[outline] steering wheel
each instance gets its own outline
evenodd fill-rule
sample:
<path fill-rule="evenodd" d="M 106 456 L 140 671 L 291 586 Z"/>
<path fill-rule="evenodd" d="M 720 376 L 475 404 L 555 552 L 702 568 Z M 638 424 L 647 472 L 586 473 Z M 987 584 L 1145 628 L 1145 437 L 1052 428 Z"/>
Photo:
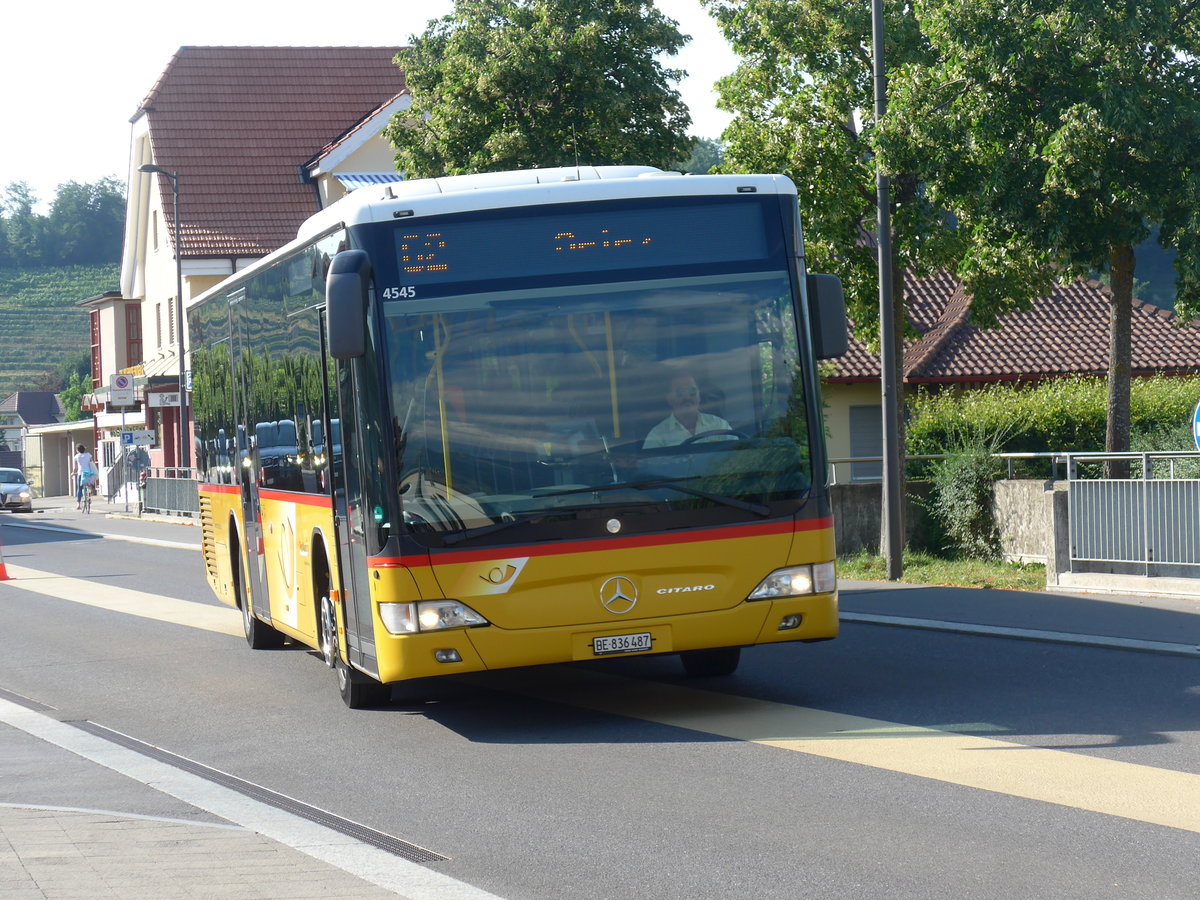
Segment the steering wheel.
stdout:
<path fill-rule="evenodd" d="M 715 429 L 702 432 L 699 432 L 680 442 L 679 446 L 684 446 L 708 437 L 718 435 L 732 435 L 737 437 L 742 440 L 750 440 L 749 436 L 743 432 L 733 429 Z"/>

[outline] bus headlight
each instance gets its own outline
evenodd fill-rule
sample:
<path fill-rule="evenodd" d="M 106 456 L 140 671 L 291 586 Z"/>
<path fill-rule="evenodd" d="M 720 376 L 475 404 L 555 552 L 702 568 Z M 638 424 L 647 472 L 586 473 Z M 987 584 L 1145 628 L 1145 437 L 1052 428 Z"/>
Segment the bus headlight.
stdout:
<path fill-rule="evenodd" d="M 836 588 L 836 571 L 834 562 L 830 561 L 809 565 L 795 566 L 777 570 L 765 578 L 747 597 L 751 600 L 797 596 L 813 593 L 833 592 Z"/>
<path fill-rule="evenodd" d="M 391 634 L 402 634 L 440 630 L 489 624 L 486 618 L 467 606 L 455 600 L 433 600 L 416 603 L 379 603 L 379 614 L 384 625 Z"/>

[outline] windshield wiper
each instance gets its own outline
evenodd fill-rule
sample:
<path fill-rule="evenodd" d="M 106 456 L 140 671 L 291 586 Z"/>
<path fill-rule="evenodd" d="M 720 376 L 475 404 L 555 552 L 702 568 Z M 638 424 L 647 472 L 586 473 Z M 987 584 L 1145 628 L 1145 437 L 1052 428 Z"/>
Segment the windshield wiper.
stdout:
<path fill-rule="evenodd" d="M 584 493 L 597 493 L 624 489 L 644 491 L 660 487 L 666 487 L 682 493 L 708 500 L 712 502 L 753 513 L 763 518 L 772 516 L 770 508 L 762 504 L 749 502 L 733 497 L 719 495 L 682 485 L 675 479 L 662 478 L 649 480 L 613 483 L 584 488 L 574 488 L 542 496 L 559 496 Z"/>
<path fill-rule="evenodd" d="M 550 513 L 520 518 L 515 517 L 488 525 L 464 530 L 443 536 L 443 544 L 448 545 L 456 544 L 466 540 L 491 534 L 509 529 L 518 525 L 527 524 L 534 524 L 542 521 L 549 517 Z M 558 515 L 559 510 L 553 512 Z"/>

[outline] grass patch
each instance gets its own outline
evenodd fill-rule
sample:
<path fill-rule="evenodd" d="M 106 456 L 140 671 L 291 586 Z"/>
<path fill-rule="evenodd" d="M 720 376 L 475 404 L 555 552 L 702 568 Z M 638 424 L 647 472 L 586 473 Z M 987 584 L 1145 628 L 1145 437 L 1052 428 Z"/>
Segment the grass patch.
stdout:
<path fill-rule="evenodd" d="M 947 559 L 923 553 L 904 551 L 901 582 L 926 585 L 1037 591 L 1045 590 L 1045 566 L 1037 563 L 1011 563 L 972 559 Z M 886 562 L 883 557 L 863 552 L 837 559 L 838 577 L 853 580 L 886 581 Z"/>

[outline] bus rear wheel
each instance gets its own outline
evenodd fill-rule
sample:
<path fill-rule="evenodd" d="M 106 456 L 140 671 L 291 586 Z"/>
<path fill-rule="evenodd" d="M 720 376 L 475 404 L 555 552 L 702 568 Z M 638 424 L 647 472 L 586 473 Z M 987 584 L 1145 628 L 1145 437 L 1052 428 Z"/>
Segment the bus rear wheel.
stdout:
<path fill-rule="evenodd" d="M 284 642 L 283 635 L 271 626 L 263 622 L 252 614 L 248 597 L 242 596 L 240 600 L 243 621 L 244 633 L 248 644 L 253 650 L 279 648 Z"/>
<path fill-rule="evenodd" d="M 687 651 L 681 651 L 680 656 L 687 677 L 715 677 L 731 675 L 737 668 L 740 660 L 740 647 L 726 647 Z"/>
<path fill-rule="evenodd" d="M 243 577 L 239 558 L 235 554 L 232 573 L 235 595 L 242 614 L 244 632 L 248 645 L 254 650 L 278 648 L 283 645 L 284 639 L 282 634 L 253 615 L 248 594 Z"/>

